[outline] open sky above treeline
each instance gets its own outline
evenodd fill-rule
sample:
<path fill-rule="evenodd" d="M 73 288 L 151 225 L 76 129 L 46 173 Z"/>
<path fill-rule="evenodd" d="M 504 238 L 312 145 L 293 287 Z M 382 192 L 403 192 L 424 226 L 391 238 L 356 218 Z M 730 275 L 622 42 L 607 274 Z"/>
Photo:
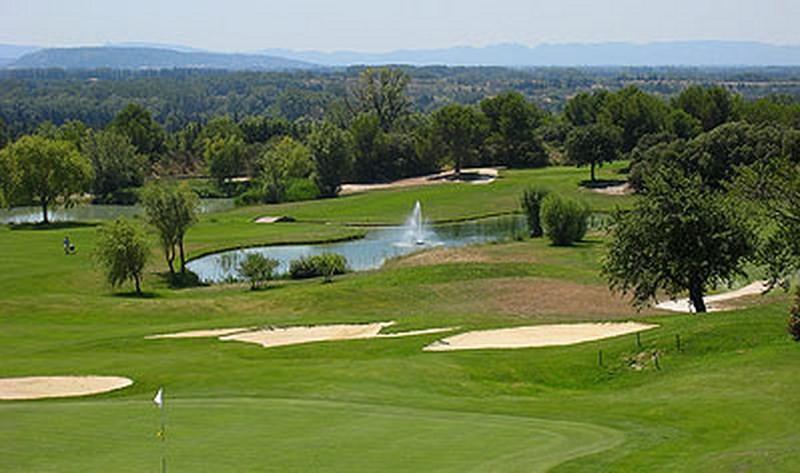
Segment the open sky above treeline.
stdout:
<path fill-rule="evenodd" d="M 56 47 L 139 41 L 177 44 L 217 51 L 258 51 L 271 48 L 372 51 L 485 45 L 510 42 L 532 45 L 547 43 L 644 42 L 694 40 L 755 41 L 777 44 L 800 44 L 800 31 L 796 27 L 796 19 L 800 17 L 800 3 L 795 0 L 603 0 L 499 0 L 492 2 L 477 0 L 409 0 L 394 2 L 376 2 L 368 0 L 296 0 L 289 2 L 230 0 L 224 3 L 208 0 L 142 0 L 135 2 L 112 0 L 101 2 L 89 0 L 0 0 L 0 43 Z"/>

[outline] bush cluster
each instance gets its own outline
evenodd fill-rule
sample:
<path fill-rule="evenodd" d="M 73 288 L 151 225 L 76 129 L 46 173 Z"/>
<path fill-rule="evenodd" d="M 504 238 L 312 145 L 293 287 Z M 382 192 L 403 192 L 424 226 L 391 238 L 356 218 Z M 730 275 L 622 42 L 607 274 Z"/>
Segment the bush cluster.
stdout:
<path fill-rule="evenodd" d="M 328 279 L 335 275 L 344 274 L 347 270 L 347 261 L 345 257 L 339 254 L 333 253 L 323 253 L 323 254 L 300 258 L 291 262 L 289 272 L 291 279 L 302 279 L 323 276 Z"/>
<path fill-rule="evenodd" d="M 587 231 L 590 212 L 589 206 L 584 202 L 559 196 L 551 193 L 544 198 L 541 205 L 540 218 L 545 234 L 555 246 L 568 246 L 583 239 Z"/>
<path fill-rule="evenodd" d="M 241 277 L 250 283 L 252 290 L 256 290 L 264 283 L 273 279 L 275 269 L 279 266 L 279 262 L 274 259 L 266 257 L 259 253 L 250 253 L 240 263 L 238 267 L 238 272 Z"/>

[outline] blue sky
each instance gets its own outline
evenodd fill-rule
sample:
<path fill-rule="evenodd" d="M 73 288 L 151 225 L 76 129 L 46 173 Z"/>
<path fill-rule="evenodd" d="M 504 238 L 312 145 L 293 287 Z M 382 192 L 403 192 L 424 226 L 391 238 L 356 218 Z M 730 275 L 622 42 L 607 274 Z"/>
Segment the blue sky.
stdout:
<path fill-rule="evenodd" d="M 0 43 L 66 46 L 138 41 L 180 44 L 220 51 L 252 51 L 267 48 L 378 51 L 409 48 L 433 48 L 460 45 L 478 46 L 495 43 L 513 42 L 531 45 L 543 43 L 627 41 L 634 42 L 711 39 L 759 41 L 780 44 L 800 44 L 800 0 L 402 0 L 279 0 L 0 0 Z"/>

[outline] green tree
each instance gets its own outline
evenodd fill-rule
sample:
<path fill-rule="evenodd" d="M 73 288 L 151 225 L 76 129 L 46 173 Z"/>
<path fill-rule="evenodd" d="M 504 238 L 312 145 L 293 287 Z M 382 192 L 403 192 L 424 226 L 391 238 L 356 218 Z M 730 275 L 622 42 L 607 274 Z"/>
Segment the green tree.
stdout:
<path fill-rule="evenodd" d="M 107 223 L 99 228 L 97 245 L 94 254 L 97 261 L 104 269 L 107 281 L 114 287 L 119 287 L 129 280 L 134 282 L 136 293 L 141 295 L 141 284 L 146 263 L 150 253 L 144 232 L 121 217 L 113 222 Z"/>
<path fill-rule="evenodd" d="M 702 126 L 699 120 L 688 113 L 681 109 L 672 109 L 668 118 L 668 130 L 677 137 L 683 139 L 690 139 L 695 137 L 702 132 Z"/>
<path fill-rule="evenodd" d="M 579 93 L 566 102 L 564 113 L 568 121 L 574 126 L 585 126 L 597 123 L 600 114 L 604 107 L 606 102 L 610 95 L 609 91 L 602 90 L 591 93 L 585 92 Z"/>
<path fill-rule="evenodd" d="M 676 168 L 661 167 L 648 178 L 646 193 L 638 199 L 632 212 L 617 212 L 614 217 L 609 250 L 604 262 L 604 272 L 611 288 L 625 294 L 632 293 L 634 306 L 642 307 L 653 301 L 662 290 L 671 298 L 687 290 L 695 312 L 705 312 L 706 308 L 703 298 L 707 290 L 743 274 L 743 265 L 754 253 L 754 234 L 743 215 L 721 195 L 704 188 L 697 177 L 688 177 Z"/>
<path fill-rule="evenodd" d="M 322 197 L 334 197 L 338 194 L 344 177 L 347 173 L 350 166 L 352 151 L 351 139 L 348 133 L 328 122 L 324 122 L 308 136 L 308 145 L 314 161 L 315 168 L 313 177 Z"/>
<path fill-rule="evenodd" d="M 111 131 L 89 132 L 82 144 L 83 153 L 91 161 L 94 172 L 94 178 L 91 188 L 93 193 L 99 197 L 106 196 L 122 189 L 141 186 L 144 180 L 147 163 L 147 158 L 137 152 L 127 136 Z"/>
<path fill-rule="evenodd" d="M 5 121 L 0 117 L 0 149 L 4 148 L 10 140 L 9 131 Z"/>
<path fill-rule="evenodd" d="M 722 187 L 724 183 L 732 180 L 740 166 L 750 165 L 759 161 L 777 158 L 783 155 L 785 131 L 778 127 L 767 125 L 752 125 L 744 123 L 728 123 L 700 135 L 689 143 L 681 161 L 685 171 L 701 176 L 704 185 L 717 189 Z"/>
<path fill-rule="evenodd" d="M 241 137 L 233 135 L 226 138 L 221 136 L 208 139 L 205 143 L 204 154 L 210 175 L 215 178 L 220 186 L 225 188 L 231 179 L 245 174 L 245 170 L 248 150 L 245 143 Z"/>
<path fill-rule="evenodd" d="M 382 182 L 390 180 L 396 175 L 391 155 L 386 150 L 386 135 L 381 127 L 379 117 L 371 113 L 362 113 L 355 117 L 350 126 L 350 132 L 353 144 L 353 177 L 356 182 Z"/>
<path fill-rule="evenodd" d="M 568 134 L 565 146 L 567 157 L 570 162 L 578 166 L 590 166 L 591 181 L 596 182 L 595 168 L 606 162 L 611 162 L 617 159 L 620 146 L 620 133 L 616 128 L 601 124 L 595 124 L 575 128 Z"/>
<path fill-rule="evenodd" d="M 275 118 L 263 116 L 248 116 L 239 123 L 239 127 L 243 134 L 245 140 L 247 144 L 260 143 L 266 143 L 272 139 L 279 136 L 291 136 L 295 137 L 296 131 L 293 123 L 283 117 Z"/>
<path fill-rule="evenodd" d="M 659 99 L 632 86 L 609 95 L 599 116 L 598 121 L 607 125 L 617 126 L 621 131 L 622 152 L 630 152 L 642 137 L 646 135 L 659 132 L 667 129 L 668 125 L 669 107 Z"/>
<path fill-rule="evenodd" d="M 367 68 L 360 74 L 356 85 L 351 90 L 345 101 L 346 105 L 352 116 L 356 116 L 361 113 L 371 113 L 378 117 L 381 128 L 385 131 L 391 130 L 398 119 L 410 112 L 411 104 L 406 92 L 411 77 L 400 69 L 382 68 Z"/>
<path fill-rule="evenodd" d="M 474 157 L 478 155 L 486 133 L 486 127 L 485 118 L 482 114 L 471 107 L 455 104 L 451 104 L 436 111 L 433 115 L 433 132 L 436 142 L 440 144 L 442 152 L 454 166 L 457 178 L 460 178 L 462 167 L 472 161 Z"/>
<path fill-rule="evenodd" d="M 0 206 L 10 206 L 12 198 L 15 193 L 20 181 L 20 173 L 16 157 L 10 152 L 9 148 L 0 149 Z"/>
<path fill-rule="evenodd" d="M 732 120 L 734 113 L 734 102 L 731 94 L 723 86 L 704 87 L 695 85 L 685 88 L 673 101 L 673 106 L 682 110 L 694 117 L 700 122 L 703 131 L 709 131 L 720 125 Z"/>
<path fill-rule="evenodd" d="M 13 192 L 5 197 L 13 203 L 36 202 L 42 210 L 43 222 L 49 224 L 48 209 L 60 201 L 65 205 L 70 205 L 74 195 L 87 190 L 92 178 L 91 162 L 79 153 L 71 143 L 33 135 L 24 137 L 5 148 L 7 168 L 16 169 L 17 177 L 13 186 L 7 186 Z"/>
<path fill-rule="evenodd" d="M 204 125 L 203 124 L 199 139 L 203 142 L 220 138 L 226 139 L 234 137 L 245 140 L 246 136 L 239 124 L 228 115 L 214 117 Z"/>
<path fill-rule="evenodd" d="M 148 223 L 157 230 L 164 255 L 171 275 L 175 273 L 174 262 L 176 255 L 180 255 L 180 272 L 185 274 L 185 267 L 186 263 L 184 245 L 185 234 L 192 225 L 197 222 L 197 213 L 200 200 L 187 184 L 173 185 L 158 182 L 154 182 L 147 185 L 142 192 L 142 203 L 144 207 Z"/>
<path fill-rule="evenodd" d="M 264 283 L 273 279 L 275 271 L 279 265 L 278 261 L 274 259 L 265 257 L 259 253 L 249 253 L 239 265 L 238 270 L 239 275 L 251 284 L 251 290 L 256 290 Z"/>
<path fill-rule="evenodd" d="M 160 154 L 164 152 L 165 148 L 165 133 L 161 126 L 154 120 L 150 112 L 141 105 L 132 103 L 128 105 L 118 113 L 110 123 L 109 128 L 128 137 L 139 153 L 146 156 L 152 161 L 157 161 Z"/>
<path fill-rule="evenodd" d="M 800 268 L 800 242 L 797 237 L 800 227 L 800 164 L 786 156 L 778 158 L 760 161 L 749 166 L 740 168 L 737 178 L 728 187 L 737 198 L 737 204 L 746 209 L 760 229 L 759 261 L 768 269 L 773 284 L 782 283 L 787 286 L 790 279 Z"/>
<path fill-rule="evenodd" d="M 313 185 L 306 180 L 313 174 L 314 164 L 310 150 L 302 143 L 288 136 L 284 136 L 273 143 L 264 151 L 256 163 L 257 169 L 256 184 L 261 186 L 261 194 L 259 198 L 268 203 L 279 203 L 285 201 L 289 186 L 301 180 L 305 180 L 305 186 Z"/>
<path fill-rule="evenodd" d="M 542 124 L 545 114 L 534 105 L 530 103 L 518 92 L 508 92 L 482 101 L 480 107 L 487 119 L 488 127 L 488 135 L 485 143 L 495 163 L 512 167 L 534 167 L 546 165 L 548 156 L 535 130 Z"/>
<path fill-rule="evenodd" d="M 158 163 L 160 171 L 165 173 L 188 174 L 196 173 L 201 167 L 203 163 L 204 142 L 200 138 L 202 128 L 200 124 L 196 122 L 190 122 L 176 132 L 169 134 L 167 138 L 166 145 L 167 152 L 165 158 Z"/>

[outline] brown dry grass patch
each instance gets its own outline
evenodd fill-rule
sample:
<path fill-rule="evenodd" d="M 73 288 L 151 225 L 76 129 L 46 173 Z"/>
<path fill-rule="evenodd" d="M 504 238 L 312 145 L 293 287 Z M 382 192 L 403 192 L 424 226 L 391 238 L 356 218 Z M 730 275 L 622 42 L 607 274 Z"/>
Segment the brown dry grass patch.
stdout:
<path fill-rule="evenodd" d="M 522 246 L 522 251 L 513 244 L 501 245 L 470 246 L 457 248 L 438 248 L 413 254 L 396 259 L 388 263 L 386 267 L 398 268 L 459 263 L 534 263 L 538 261 L 530 249 Z"/>
<path fill-rule="evenodd" d="M 628 301 L 613 293 L 603 286 L 585 285 L 568 281 L 542 278 L 502 278 L 440 284 L 434 287 L 438 295 L 452 301 L 451 308 L 456 311 L 473 312 L 477 309 L 481 311 L 524 318 L 530 318 L 546 320 L 602 320 L 628 319 L 641 315 L 651 314 L 655 311 L 636 312 Z"/>

